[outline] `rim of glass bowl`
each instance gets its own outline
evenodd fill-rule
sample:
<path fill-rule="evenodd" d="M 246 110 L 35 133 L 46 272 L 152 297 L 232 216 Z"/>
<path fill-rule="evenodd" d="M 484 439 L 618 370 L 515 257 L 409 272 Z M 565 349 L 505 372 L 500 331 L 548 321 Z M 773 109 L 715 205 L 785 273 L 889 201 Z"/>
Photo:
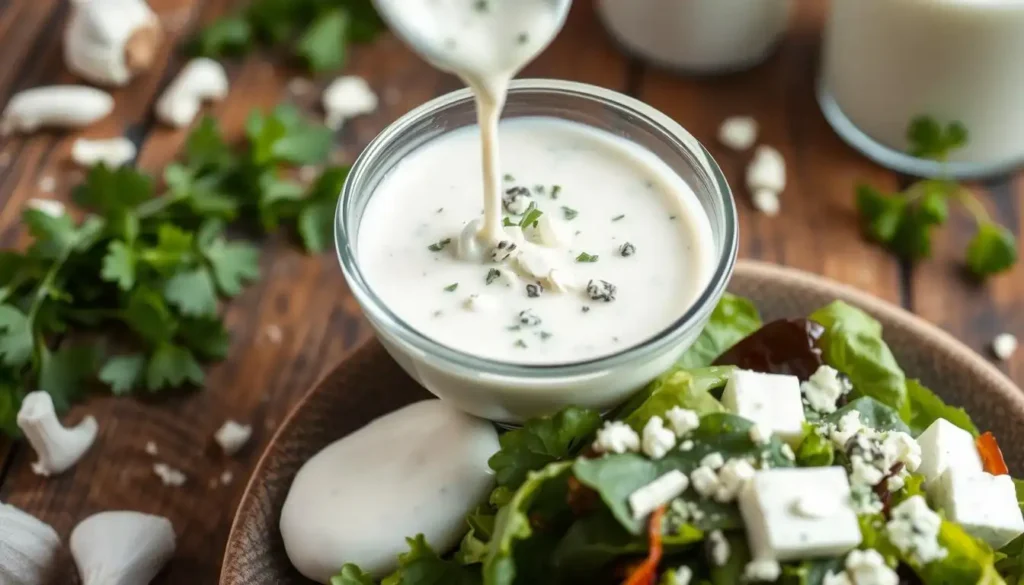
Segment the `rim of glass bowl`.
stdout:
<path fill-rule="evenodd" d="M 658 132 L 716 189 L 724 221 L 723 245 L 713 273 L 704 289 L 682 316 L 648 339 L 615 353 L 577 362 L 553 364 L 524 364 L 487 359 L 451 348 L 424 335 L 392 312 L 373 291 L 365 280 L 359 267 L 347 222 L 353 210 L 347 204 L 368 168 L 392 142 L 404 135 L 409 128 L 426 117 L 436 115 L 452 106 L 473 99 L 470 89 L 461 89 L 436 98 L 410 111 L 384 129 L 358 156 L 343 187 L 335 218 L 335 245 L 341 267 L 351 290 L 368 316 L 403 342 L 432 357 L 441 359 L 461 368 L 489 375 L 525 378 L 542 378 L 584 376 L 633 362 L 673 344 L 714 308 L 714 301 L 725 291 L 735 263 L 738 247 L 737 222 L 735 203 L 723 173 L 708 151 L 690 134 L 668 116 L 640 101 L 614 91 L 583 83 L 544 79 L 523 79 L 512 82 L 509 91 L 509 102 L 516 94 L 533 93 L 567 94 L 626 112 Z"/>

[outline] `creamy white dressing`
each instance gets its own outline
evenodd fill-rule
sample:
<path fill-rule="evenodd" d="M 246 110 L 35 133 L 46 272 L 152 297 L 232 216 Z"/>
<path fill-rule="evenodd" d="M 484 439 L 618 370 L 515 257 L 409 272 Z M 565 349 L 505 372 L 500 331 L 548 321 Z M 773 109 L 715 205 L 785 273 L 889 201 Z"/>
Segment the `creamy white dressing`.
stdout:
<path fill-rule="evenodd" d="M 280 528 L 289 559 L 304 576 L 325 584 L 345 563 L 355 563 L 378 578 L 394 569 L 397 555 L 407 550 L 406 537 L 422 533 L 435 550 L 448 551 L 465 532 L 464 518 L 493 488 L 493 476 L 486 462 L 498 449 L 498 436 L 492 424 L 465 414 L 438 400 L 430 400 L 412 404 L 382 417 L 329 446 L 305 463 L 294 479 L 281 513 Z"/>
<path fill-rule="evenodd" d="M 697 199 L 686 183 L 656 156 L 636 144 L 591 127 L 552 118 L 519 118 L 502 122 L 500 136 L 503 158 L 503 193 L 528 191 L 528 200 L 542 213 L 536 227 L 505 228 L 503 237 L 516 243 L 518 254 L 501 263 L 465 260 L 461 250 L 472 237 L 475 223 L 466 220 L 480 210 L 480 168 L 465 164 L 481 147 L 476 127 L 447 133 L 408 154 L 382 181 L 365 209 L 359 232 L 357 254 L 368 284 L 395 313 L 429 338 L 461 351 L 506 362 L 543 364 L 575 362 L 617 352 L 650 338 L 680 318 L 705 286 L 714 262 L 711 227 Z M 592 299 L 587 284 L 602 281 L 614 285 L 614 300 Z M 582 254 L 598 257 L 594 262 L 578 262 Z M 504 212 L 511 221 L 523 218 Z"/>

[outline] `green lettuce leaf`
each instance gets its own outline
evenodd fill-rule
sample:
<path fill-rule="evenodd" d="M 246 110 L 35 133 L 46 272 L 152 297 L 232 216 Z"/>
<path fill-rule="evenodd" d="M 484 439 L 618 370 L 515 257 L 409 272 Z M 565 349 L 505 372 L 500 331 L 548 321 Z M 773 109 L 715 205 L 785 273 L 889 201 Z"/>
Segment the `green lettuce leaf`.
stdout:
<path fill-rule="evenodd" d="M 965 410 L 948 405 L 932 391 L 924 386 L 917 379 L 908 379 L 906 385 L 909 404 L 910 417 L 907 421 L 915 436 L 921 433 L 937 419 L 944 418 L 955 425 L 969 432 L 974 436 L 978 436 L 978 430 Z"/>
<path fill-rule="evenodd" d="M 514 558 L 515 549 L 533 536 L 534 532 L 530 520 L 531 508 L 537 500 L 542 499 L 542 492 L 549 482 L 567 478 L 572 462 L 556 462 L 548 465 L 541 470 L 529 473 L 508 504 L 499 510 L 494 529 L 494 534 L 489 543 L 489 549 L 483 563 L 484 585 L 512 585 L 516 582 L 517 564 Z M 564 497 L 558 503 L 565 508 Z M 382 585 L 393 585 L 386 583 Z"/>
<path fill-rule="evenodd" d="M 714 309 L 705 327 L 695 342 L 677 361 L 678 366 L 684 368 L 697 368 L 711 365 L 715 359 L 738 342 L 761 327 L 762 321 L 754 304 L 746 299 L 726 292 Z"/>
<path fill-rule="evenodd" d="M 906 376 L 883 339 L 881 324 L 866 313 L 841 301 L 835 302 L 812 313 L 810 318 L 824 326 L 826 331 L 821 341 L 823 349 L 823 359 L 830 365 L 849 376 L 857 395 L 869 396 L 897 410 L 902 414 L 907 410 Z"/>
<path fill-rule="evenodd" d="M 910 429 L 903 421 L 894 409 L 870 397 L 865 396 L 854 400 L 822 419 L 826 423 L 836 423 L 849 412 L 855 410 L 859 412 L 861 422 L 865 425 L 882 431 L 898 431 L 910 433 Z"/>
<path fill-rule="evenodd" d="M 553 416 L 530 419 L 522 428 L 504 433 L 500 438 L 501 449 L 489 459 L 489 465 L 495 472 L 498 485 L 516 489 L 524 482 L 529 472 L 541 469 L 550 463 L 573 456 L 584 446 L 598 429 L 601 423 L 601 416 L 595 411 L 577 407 L 568 407 Z"/>
<path fill-rule="evenodd" d="M 353 564 L 345 564 L 339 573 L 331 578 L 330 585 L 377 585 L 372 576 L 364 572 L 357 566 Z"/>
<path fill-rule="evenodd" d="M 783 565 L 783 572 L 780 581 L 783 585 L 821 585 L 828 574 L 833 573 L 839 573 L 845 570 L 844 565 L 844 558 L 827 558 L 823 559 L 816 559 L 793 564 Z"/>
<path fill-rule="evenodd" d="M 642 556 L 648 551 L 647 534 L 635 535 L 625 530 L 617 520 L 607 510 L 600 510 L 573 523 L 554 551 L 553 564 L 558 575 L 568 582 L 581 583 L 599 581 L 600 571 L 614 560 L 626 556 Z M 662 540 L 664 555 L 672 555 L 686 550 L 703 539 L 704 533 L 695 527 L 684 525 L 674 532 L 664 534 Z"/>
<path fill-rule="evenodd" d="M 724 565 L 716 565 L 710 562 L 710 578 L 712 585 L 735 585 L 747 582 L 743 575 L 746 565 L 751 559 L 745 535 L 741 532 L 729 532 L 725 534 L 730 553 Z"/>
<path fill-rule="evenodd" d="M 767 458 L 771 467 L 790 467 L 794 464 L 782 454 L 783 443 L 776 436 L 765 446 L 756 445 L 749 437 L 750 421 L 731 414 L 717 413 L 701 417 L 701 426 L 692 433 L 694 448 L 688 451 L 672 450 L 661 460 L 651 460 L 636 454 L 609 455 L 595 459 L 577 459 L 573 465 L 574 476 L 583 484 L 595 490 L 621 525 L 634 535 L 641 535 L 645 529 L 645 519 L 634 519 L 627 499 L 631 493 L 671 470 L 678 470 L 688 475 L 697 467 L 704 456 L 712 452 L 721 453 L 724 458 L 744 457 Z M 694 524 L 702 530 L 740 528 L 742 523 L 735 505 L 706 500 L 695 501 L 705 514 L 703 520 Z"/>
<path fill-rule="evenodd" d="M 399 555 L 399 568 L 381 581 L 381 585 L 479 585 L 482 581 L 478 568 L 463 566 L 454 561 L 442 559 L 428 544 L 422 534 L 415 537 L 406 539 L 410 549 L 408 552 Z"/>
<path fill-rule="evenodd" d="M 811 430 L 810 432 L 806 432 L 804 437 L 795 453 L 797 465 L 801 467 L 825 467 L 833 464 L 835 457 L 835 449 L 830 439 L 826 438 Z"/>
<path fill-rule="evenodd" d="M 660 376 L 632 398 L 619 411 L 616 416 L 639 432 L 653 416 L 663 416 L 667 411 L 676 406 L 696 411 L 700 415 L 725 411 L 721 403 L 711 395 L 710 390 L 724 386 L 735 367 L 727 366 L 701 368 L 692 370 L 674 369 Z"/>

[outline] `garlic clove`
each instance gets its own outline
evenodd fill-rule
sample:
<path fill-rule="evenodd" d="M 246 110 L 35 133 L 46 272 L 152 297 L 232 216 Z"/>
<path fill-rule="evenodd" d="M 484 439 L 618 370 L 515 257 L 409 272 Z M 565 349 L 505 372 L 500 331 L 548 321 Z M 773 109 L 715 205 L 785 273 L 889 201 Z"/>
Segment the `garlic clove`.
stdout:
<path fill-rule="evenodd" d="M 0 582 L 4 585 L 36 585 L 49 582 L 61 544 L 60 538 L 52 527 L 14 506 L 0 503 Z"/>
<path fill-rule="evenodd" d="M 194 120 L 204 102 L 222 100 L 229 92 L 229 84 L 226 72 L 221 64 L 209 58 L 195 58 L 187 63 L 158 99 L 155 110 L 157 118 L 163 123 L 179 128 L 187 126 Z"/>
<path fill-rule="evenodd" d="M 784 191 L 786 184 L 786 172 L 785 161 L 781 153 L 776 149 L 770 146 L 762 145 L 755 150 L 754 156 L 746 170 L 746 177 L 747 187 L 752 193 L 759 190 L 767 190 L 778 194 Z"/>
<path fill-rule="evenodd" d="M 7 135 L 16 132 L 29 133 L 43 127 L 74 128 L 84 127 L 106 116 L 112 111 L 114 104 L 113 98 L 109 93 L 91 87 L 75 85 L 56 85 L 33 88 L 19 92 L 11 98 L 0 117 L 0 135 Z"/>
<path fill-rule="evenodd" d="M 340 129 L 345 120 L 361 115 L 372 113 L 378 106 L 378 98 L 364 78 L 356 76 L 342 76 L 331 82 L 325 89 L 322 95 L 322 102 L 326 115 L 326 126 L 336 130 Z"/>
<path fill-rule="evenodd" d="M 70 537 L 70 550 L 77 566 L 83 585 L 146 585 L 154 578 L 175 552 L 175 535 L 171 522 L 165 518 L 132 511 L 110 511 L 96 514 L 85 519 L 76 526 Z"/>
<path fill-rule="evenodd" d="M 64 32 L 64 60 L 69 70 L 90 82 L 102 85 L 124 86 L 137 74 L 152 67 L 163 41 L 164 35 L 158 18 L 143 0 L 86 0 L 73 3 L 72 12 Z"/>
<path fill-rule="evenodd" d="M 78 166 L 89 167 L 102 163 L 111 168 L 116 168 L 128 163 L 135 158 L 137 151 L 135 144 L 129 139 L 121 137 L 107 139 L 95 140 L 82 138 L 76 139 L 72 145 L 71 158 Z"/>
<path fill-rule="evenodd" d="M 38 461 L 32 464 L 33 471 L 38 475 L 47 476 L 61 473 L 76 464 L 93 443 L 98 431 L 97 421 L 90 415 L 73 428 L 65 428 L 57 418 L 52 399 L 49 394 L 43 391 L 34 391 L 25 396 L 17 416 L 17 424 L 38 456 Z"/>

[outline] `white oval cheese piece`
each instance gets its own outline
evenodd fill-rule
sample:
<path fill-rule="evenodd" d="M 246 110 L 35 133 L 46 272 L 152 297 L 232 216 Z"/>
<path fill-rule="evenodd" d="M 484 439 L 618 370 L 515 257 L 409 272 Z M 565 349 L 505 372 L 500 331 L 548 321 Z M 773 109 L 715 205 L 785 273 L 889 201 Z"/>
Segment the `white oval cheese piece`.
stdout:
<path fill-rule="evenodd" d="M 398 554 L 407 550 L 406 537 L 423 534 L 434 549 L 443 552 L 455 546 L 465 530 L 465 516 L 489 495 L 494 480 L 486 461 L 499 449 L 497 433 L 491 423 L 471 417 L 436 399 L 415 403 L 384 416 L 326 447 L 302 466 L 292 485 L 281 513 L 280 528 L 288 556 L 295 567 L 307 577 L 325 584 L 345 563 L 354 563 L 378 578 L 394 569 Z"/>

